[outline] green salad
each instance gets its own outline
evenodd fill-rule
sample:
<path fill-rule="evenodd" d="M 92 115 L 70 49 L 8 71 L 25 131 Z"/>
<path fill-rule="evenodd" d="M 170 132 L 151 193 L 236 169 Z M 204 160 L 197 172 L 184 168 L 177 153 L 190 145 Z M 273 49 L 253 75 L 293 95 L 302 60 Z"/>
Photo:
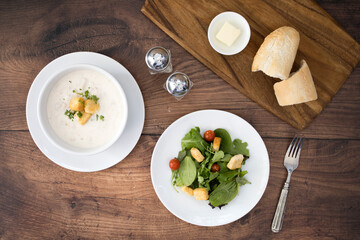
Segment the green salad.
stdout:
<path fill-rule="evenodd" d="M 238 139 L 232 140 L 230 135 L 225 129 L 219 128 L 213 131 L 208 129 L 202 137 L 199 127 L 194 127 L 182 138 L 181 143 L 182 149 L 178 154 L 178 156 L 169 162 L 169 166 L 172 171 L 171 182 L 177 192 L 176 186 L 189 195 L 194 196 L 196 200 L 209 200 L 209 205 L 214 208 L 224 206 L 234 199 L 238 193 L 240 186 L 251 183 L 244 177 L 248 171 L 242 171 L 241 167 L 249 157 L 248 144 Z"/>

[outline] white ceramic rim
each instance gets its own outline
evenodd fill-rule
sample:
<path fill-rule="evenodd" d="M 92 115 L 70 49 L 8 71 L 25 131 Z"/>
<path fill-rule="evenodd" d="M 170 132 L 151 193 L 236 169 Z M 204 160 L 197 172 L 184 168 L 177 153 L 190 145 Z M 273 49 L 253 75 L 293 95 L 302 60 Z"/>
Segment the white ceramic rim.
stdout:
<path fill-rule="evenodd" d="M 247 21 L 243 16 L 238 13 L 229 11 L 225 12 L 223 12 L 214 17 L 210 24 L 208 28 L 208 40 L 213 49 L 219 53 L 223 55 L 234 55 L 244 50 L 248 44 L 250 40 L 251 34 L 251 30 L 249 25 Z M 234 51 L 225 52 L 219 49 L 213 42 L 210 35 L 213 27 L 217 20 L 222 17 L 226 16 L 227 15 L 238 15 L 236 16 L 240 18 L 247 24 L 242 24 L 246 29 L 249 33 L 249 35 L 246 42 L 243 47 L 236 48 Z"/>
<path fill-rule="evenodd" d="M 126 125 L 127 120 L 128 116 L 128 105 L 123 88 L 122 88 L 120 83 L 109 73 L 101 68 L 90 64 L 77 64 L 60 69 L 58 72 L 57 72 L 52 75 L 46 83 L 41 90 L 37 105 L 37 114 L 39 121 L 41 129 L 50 142 L 56 146 L 66 152 L 77 155 L 93 155 L 104 151 L 110 147 L 116 142 L 123 132 Z M 56 79 L 65 72 L 70 72 L 73 70 L 77 70 L 81 69 L 90 69 L 99 72 L 107 77 L 117 88 L 120 94 L 119 95 L 123 103 L 123 110 L 124 120 L 121 124 L 116 134 L 112 139 L 105 144 L 101 146 L 97 147 L 93 149 L 81 149 L 81 151 L 74 151 L 63 146 L 69 144 L 65 142 L 59 138 L 59 142 L 55 140 L 50 136 L 49 131 L 53 131 L 53 129 L 48 129 L 45 127 L 44 118 L 47 118 L 47 112 L 42 112 L 40 106 L 43 101 L 47 101 L 47 97 L 45 100 L 45 93 L 50 92 L 49 85 L 57 83 L 53 82 L 60 79 Z"/>

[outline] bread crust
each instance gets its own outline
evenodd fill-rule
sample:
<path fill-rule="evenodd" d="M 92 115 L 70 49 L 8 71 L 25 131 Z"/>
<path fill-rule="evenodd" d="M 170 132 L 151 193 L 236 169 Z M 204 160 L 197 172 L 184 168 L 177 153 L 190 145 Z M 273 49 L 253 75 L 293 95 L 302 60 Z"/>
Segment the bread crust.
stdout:
<path fill-rule="evenodd" d="M 252 72 L 262 71 L 269 76 L 280 79 L 284 80 L 288 78 L 294 62 L 299 44 L 300 40 L 300 36 L 297 30 L 291 27 L 285 26 L 277 29 L 271 33 L 267 36 L 257 52 L 254 58 L 252 66 Z"/>
<path fill-rule="evenodd" d="M 276 97 L 280 106 L 285 106 L 302 103 L 315 100 L 317 99 L 317 94 L 316 90 L 310 70 L 305 60 L 302 60 L 300 69 L 296 72 L 289 78 L 283 81 L 274 84 L 274 89 Z"/>

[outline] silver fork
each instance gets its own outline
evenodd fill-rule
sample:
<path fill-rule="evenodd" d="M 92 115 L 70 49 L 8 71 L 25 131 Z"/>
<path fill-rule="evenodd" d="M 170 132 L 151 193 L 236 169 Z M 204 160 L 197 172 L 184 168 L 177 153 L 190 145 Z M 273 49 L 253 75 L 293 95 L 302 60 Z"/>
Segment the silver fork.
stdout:
<path fill-rule="evenodd" d="M 302 147 L 304 139 L 305 138 L 295 136 L 289 146 L 285 155 L 284 161 L 284 165 L 288 171 L 288 175 L 285 183 L 284 184 L 278 203 L 276 211 L 273 220 L 271 230 L 276 233 L 279 232 L 282 228 L 283 221 L 285 213 L 286 203 L 289 187 L 291 176 L 293 171 L 298 167 L 300 154 Z"/>

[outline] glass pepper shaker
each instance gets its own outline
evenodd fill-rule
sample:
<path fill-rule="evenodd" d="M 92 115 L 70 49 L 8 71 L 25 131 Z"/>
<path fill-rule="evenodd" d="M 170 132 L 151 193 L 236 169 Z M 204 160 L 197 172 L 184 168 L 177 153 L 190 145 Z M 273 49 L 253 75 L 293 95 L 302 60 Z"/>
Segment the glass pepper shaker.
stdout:
<path fill-rule="evenodd" d="M 185 74 L 181 72 L 175 72 L 169 76 L 166 81 L 164 85 L 164 88 L 173 96 L 178 100 L 179 100 L 185 96 L 190 90 L 192 88 L 193 84 L 189 77 Z"/>
<path fill-rule="evenodd" d="M 145 61 L 149 69 L 150 74 L 166 73 L 170 73 L 173 70 L 171 62 L 171 55 L 170 50 L 168 50 L 162 47 L 158 46 L 151 48 L 147 53 L 145 57 Z"/>

